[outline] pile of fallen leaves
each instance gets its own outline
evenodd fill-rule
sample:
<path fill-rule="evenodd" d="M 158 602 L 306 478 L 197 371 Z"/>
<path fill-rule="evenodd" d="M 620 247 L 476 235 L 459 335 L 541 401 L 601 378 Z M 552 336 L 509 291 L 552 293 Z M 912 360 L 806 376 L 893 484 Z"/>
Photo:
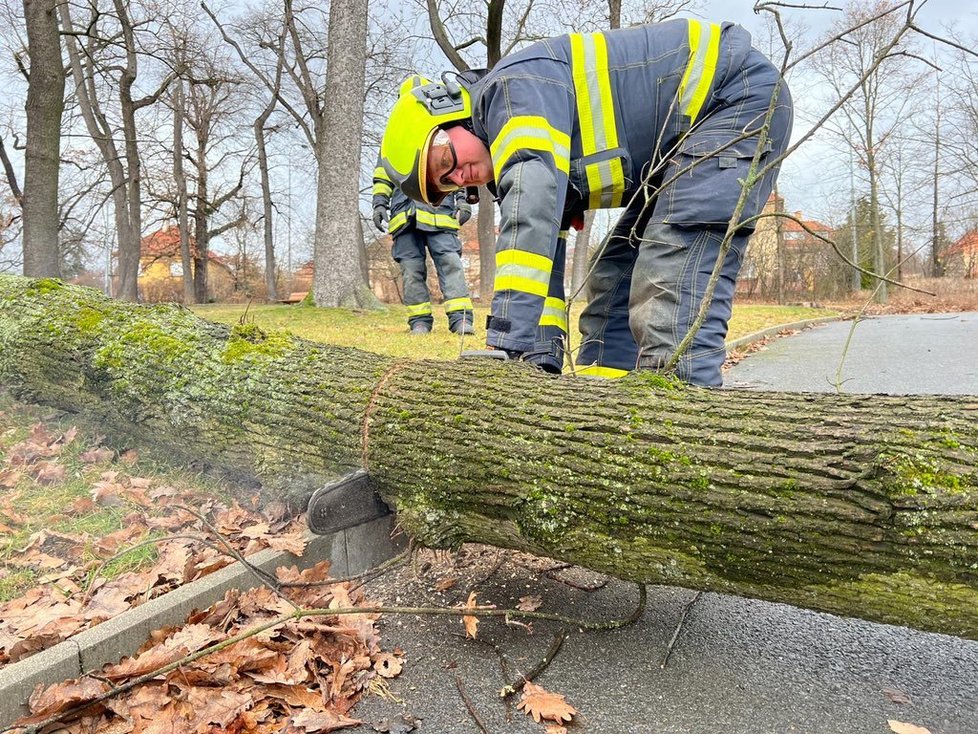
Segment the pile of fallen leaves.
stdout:
<path fill-rule="evenodd" d="M 5 448 L 0 466 L 0 534 L 8 539 L 0 561 L 0 578 L 26 571 L 36 576 L 36 584 L 19 597 L 0 604 L 0 664 L 13 663 L 166 592 L 222 568 L 235 560 L 222 545 L 222 537 L 242 556 L 270 547 L 302 555 L 305 543 L 305 521 L 293 517 L 281 503 L 269 505 L 262 512 L 247 510 L 236 503 L 223 501 L 192 487 L 175 488 L 159 478 L 145 478 L 132 473 L 138 459 L 132 450 L 117 458 L 112 450 L 98 446 L 76 455 L 86 470 L 78 473 L 88 484 L 88 496 L 80 495 L 53 515 L 38 519 L 18 508 L 18 498 L 24 490 L 55 492 L 66 479 L 66 468 L 60 457 L 77 436 L 77 428 L 54 432 L 40 422 L 32 427 L 28 438 Z M 85 520 L 110 507 L 121 515 L 120 529 L 104 535 L 87 532 L 61 532 L 55 527 L 85 527 Z M 108 564 L 129 557 L 139 548 L 152 549 L 139 569 L 108 575 Z M 8 540 L 39 526 L 17 545 Z"/>
<path fill-rule="evenodd" d="M 375 623 L 379 614 L 353 613 L 292 618 L 227 645 L 226 641 L 290 614 L 297 606 L 307 609 L 345 609 L 369 607 L 361 590 L 346 582 L 324 585 L 330 564 L 326 561 L 308 570 L 278 569 L 279 581 L 312 584 L 277 593 L 264 586 L 244 593 L 230 591 L 222 601 L 189 617 L 184 627 L 158 630 L 137 654 L 96 674 L 36 690 L 28 701 L 32 714 L 16 723 L 19 727 L 58 718 L 63 733 L 86 732 L 190 734 L 194 732 L 328 732 L 362 723 L 345 715 L 367 689 L 385 690 L 383 679 L 398 675 L 404 662 L 397 654 L 381 652 Z M 117 690 L 133 681 L 182 660 L 178 666 L 128 690 Z M 189 662 L 185 658 L 206 649 L 213 651 Z"/>

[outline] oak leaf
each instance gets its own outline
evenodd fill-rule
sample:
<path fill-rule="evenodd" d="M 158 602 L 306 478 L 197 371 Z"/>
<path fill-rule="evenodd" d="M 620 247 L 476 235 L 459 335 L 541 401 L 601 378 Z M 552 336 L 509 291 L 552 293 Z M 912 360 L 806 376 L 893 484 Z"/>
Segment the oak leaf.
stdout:
<path fill-rule="evenodd" d="M 559 724 L 571 721 L 577 711 L 567 703 L 563 695 L 552 693 L 540 686 L 528 681 L 524 686 L 517 708 L 533 718 L 538 723 L 545 719 Z"/>
<path fill-rule="evenodd" d="M 924 727 L 908 723 L 895 720 L 888 720 L 889 728 L 896 734 L 931 734 L 930 730 Z"/>
<path fill-rule="evenodd" d="M 465 615 L 461 618 L 465 629 L 466 636 L 476 640 L 479 621 L 476 616 L 469 615 Z M 462 607 L 466 609 L 474 609 L 476 606 L 476 592 L 472 591 L 470 594 L 467 601 Z"/>
<path fill-rule="evenodd" d="M 64 466 L 54 461 L 45 461 L 37 464 L 35 468 L 35 481 L 40 484 L 45 485 L 50 485 L 64 481 L 66 474 L 66 470 Z"/>
<path fill-rule="evenodd" d="M 362 721 L 354 719 L 328 711 L 313 711 L 306 709 L 291 717 L 292 724 L 303 729 L 310 734 L 321 732 L 331 732 L 340 729 L 360 725 Z"/>
<path fill-rule="evenodd" d="M 537 611 L 542 605 L 542 599 L 538 596 L 526 596 L 520 597 L 517 607 L 520 611 L 529 612 Z"/>
<path fill-rule="evenodd" d="M 114 451 L 104 447 L 97 447 L 81 453 L 78 458 L 84 463 L 91 464 L 104 463 L 110 461 L 114 455 Z"/>
<path fill-rule="evenodd" d="M 84 677 L 78 680 L 72 680 L 50 686 L 46 688 L 39 684 L 28 700 L 30 709 L 35 718 L 39 717 L 43 718 L 76 705 L 96 698 L 109 690 L 109 686 L 104 682 L 88 677 Z"/>
<path fill-rule="evenodd" d="M 162 643 L 156 645 L 135 657 L 123 660 L 123 662 L 105 669 L 102 676 L 109 679 L 118 679 L 145 674 L 197 651 L 224 637 L 223 633 L 208 626 L 207 625 L 188 625 L 180 629 Z"/>
<path fill-rule="evenodd" d="M 307 542 L 305 534 L 300 526 L 296 526 L 296 529 L 288 533 L 277 533 L 265 536 L 264 539 L 267 543 L 269 547 L 275 550 L 286 551 L 298 557 L 303 555 Z"/>
<path fill-rule="evenodd" d="M 187 693 L 187 699 L 193 709 L 195 719 L 198 726 L 198 731 L 202 729 L 201 725 L 215 724 L 222 729 L 236 719 L 238 715 L 250 707 L 254 703 L 251 695 L 246 694 L 227 689 L 217 690 L 207 687 L 193 687 Z"/>

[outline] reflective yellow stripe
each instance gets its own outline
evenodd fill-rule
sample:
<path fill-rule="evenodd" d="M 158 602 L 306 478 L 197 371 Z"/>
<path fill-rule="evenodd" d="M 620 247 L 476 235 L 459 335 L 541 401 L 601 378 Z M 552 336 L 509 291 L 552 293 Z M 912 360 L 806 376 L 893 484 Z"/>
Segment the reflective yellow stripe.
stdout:
<path fill-rule="evenodd" d="M 566 307 L 565 300 L 552 297 L 546 297 L 544 307 L 538 326 L 553 326 L 557 327 L 566 333 L 567 329 Z"/>
<path fill-rule="evenodd" d="M 457 220 L 454 216 L 445 214 L 440 214 L 420 209 L 416 209 L 415 216 L 416 223 L 437 227 L 443 229 L 458 229 L 459 225 Z"/>
<path fill-rule="evenodd" d="M 520 150 L 535 150 L 551 154 L 557 169 L 567 174 L 569 170 L 570 146 L 569 136 L 553 127 L 543 116 L 515 116 L 507 121 L 490 146 L 496 181 L 500 179 L 502 169 L 513 154 Z"/>
<path fill-rule="evenodd" d="M 407 224 L 408 218 L 408 211 L 402 211 L 391 218 L 388 224 L 388 232 L 392 233 Z"/>
<path fill-rule="evenodd" d="M 617 368 L 600 366 L 596 364 L 586 366 L 577 368 L 574 374 L 580 376 L 606 378 L 609 379 L 615 379 L 623 377 L 629 373 L 627 370 Z"/>
<path fill-rule="evenodd" d="M 558 238 L 561 239 L 565 240 L 567 239 L 569 235 L 569 230 L 567 229 L 563 229 L 565 230 L 560 230 L 558 234 Z"/>
<path fill-rule="evenodd" d="M 381 166 L 377 166 L 374 170 L 373 177 L 376 181 L 378 179 L 392 184 L 391 180 L 387 174 L 385 169 Z"/>
<path fill-rule="evenodd" d="M 468 310 L 473 310 L 473 305 L 471 299 L 467 297 L 461 297 L 463 298 L 447 299 L 443 304 L 445 312 L 450 313 L 455 311 Z"/>
<path fill-rule="evenodd" d="M 375 181 L 373 186 L 372 195 L 390 196 L 393 192 L 393 185 L 387 182 Z"/>
<path fill-rule="evenodd" d="M 527 293 L 545 298 L 547 295 L 553 262 L 545 256 L 516 249 L 506 249 L 496 253 L 496 271 L 494 285 L 495 291 L 512 290 Z"/>
<path fill-rule="evenodd" d="M 588 182 L 589 194 L 589 209 L 612 208 L 621 206 L 625 186 L 621 158 L 614 158 L 609 160 L 588 164 L 585 168 Z"/>
<path fill-rule="evenodd" d="M 606 41 L 602 33 L 587 34 L 571 34 L 572 73 L 574 81 L 583 156 L 588 156 L 618 147 L 618 138 L 608 64 Z M 620 207 L 625 187 L 624 174 L 620 158 L 610 160 L 587 164 L 585 169 L 588 182 L 589 196 L 589 208 Z"/>
<path fill-rule="evenodd" d="M 409 317 L 428 315 L 432 314 L 432 307 L 430 302 L 426 302 L 424 303 L 408 305 L 407 306 Z"/>
<path fill-rule="evenodd" d="M 720 35 L 720 25 L 713 23 L 705 24 L 700 21 L 689 19 L 688 24 L 689 52 L 690 56 L 679 89 L 680 112 L 690 118 L 690 124 L 695 123 L 712 85 L 716 70 L 719 51 Z"/>

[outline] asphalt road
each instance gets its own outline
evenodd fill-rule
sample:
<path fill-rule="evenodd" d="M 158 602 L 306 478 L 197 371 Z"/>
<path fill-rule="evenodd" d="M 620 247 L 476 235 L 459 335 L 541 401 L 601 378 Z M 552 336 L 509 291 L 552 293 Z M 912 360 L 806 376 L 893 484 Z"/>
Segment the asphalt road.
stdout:
<path fill-rule="evenodd" d="M 978 734 L 978 642 L 813 612 L 777 604 L 668 587 L 652 587 L 646 613 L 635 626 L 612 632 L 573 632 L 537 682 L 562 695 L 580 712 L 567 731 L 609 734 L 888 734 L 890 719 L 925 727 L 933 734 Z M 778 340 L 740 363 L 726 375 L 727 385 L 793 391 L 830 391 L 837 382 L 845 392 L 978 394 L 978 314 L 879 317 L 859 323 L 846 349 L 851 322 L 833 323 Z M 558 624 L 534 622 L 532 634 L 494 619 L 481 622 L 479 641 L 464 640 L 457 619 L 389 617 L 383 621 L 385 648 L 401 647 L 408 661 L 401 675 L 390 682 L 394 699 L 371 696 L 352 713 L 373 724 L 406 712 L 424 720 L 416 731 L 435 734 L 543 733 L 544 727 L 501 701 L 497 691 L 517 670 L 526 671 L 546 653 Z M 390 603 L 458 603 L 474 586 L 481 601 L 512 608 L 527 594 L 540 596 L 544 610 L 592 619 L 622 617 L 634 607 L 635 587 L 613 579 L 597 590 L 597 576 L 574 569 L 546 572 L 555 564 L 487 549 L 468 550 L 455 570 L 435 567 L 419 577 L 408 571 L 375 582 L 370 592 Z M 454 589 L 437 593 L 432 585 L 449 574 L 460 577 Z"/>

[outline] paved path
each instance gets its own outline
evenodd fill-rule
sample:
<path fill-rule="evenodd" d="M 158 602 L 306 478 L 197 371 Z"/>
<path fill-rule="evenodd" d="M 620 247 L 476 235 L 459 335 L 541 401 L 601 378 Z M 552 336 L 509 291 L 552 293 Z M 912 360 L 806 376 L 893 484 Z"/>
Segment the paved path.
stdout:
<path fill-rule="evenodd" d="M 660 665 L 693 591 L 653 586 L 645 616 L 634 626 L 617 632 L 573 634 L 538 682 L 564 695 L 581 713 L 569 732 L 611 734 L 888 734 L 888 718 L 925 726 L 934 734 L 978 734 L 978 642 L 796 609 L 788 606 L 706 592 L 693 603 L 665 669 Z M 458 620 L 389 618 L 384 621 L 384 644 L 403 647 L 409 662 L 392 687 L 402 704 L 372 697 L 354 713 L 370 722 L 406 711 L 424 719 L 420 734 L 481 734 L 456 689 L 457 678 L 490 733 L 543 733 L 543 727 L 514 709 L 510 716 L 496 693 L 505 680 L 495 648 L 524 671 L 545 654 L 556 626 L 535 622 L 533 635 L 494 619 L 480 623 L 480 642 L 463 640 Z M 883 317 L 858 324 L 842 373 L 844 391 L 910 393 L 978 393 L 978 313 L 946 316 Z M 481 600 L 510 608 L 525 594 L 540 594 L 548 611 L 599 619 L 624 615 L 634 602 L 634 586 L 613 580 L 597 591 L 580 591 L 580 580 L 553 580 L 538 567 L 507 557 L 495 571 L 491 559 L 476 563 L 453 590 L 440 595 L 408 573 L 386 579 L 373 590 L 391 603 L 458 602 L 475 583 Z M 850 322 L 825 325 L 775 342 L 729 371 L 726 383 L 782 390 L 830 391 Z M 911 703 L 894 703 L 886 689 L 906 694 Z M 476 578 L 485 568 L 489 579 Z"/>
<path fill-rule="evenodd" d="M 978 312 L 955 314 L 933 314 L 872 317 L 858 322 L 846 321 L 824 324 L 791 337 L 774 340 L 767 348 L 752 355 L 727 373 L 724 383 L 729 387 L 751 387 L 784 391 L 835 391 L 837 382 L 846 393 L 931 394 L 978 394 Z"/>

